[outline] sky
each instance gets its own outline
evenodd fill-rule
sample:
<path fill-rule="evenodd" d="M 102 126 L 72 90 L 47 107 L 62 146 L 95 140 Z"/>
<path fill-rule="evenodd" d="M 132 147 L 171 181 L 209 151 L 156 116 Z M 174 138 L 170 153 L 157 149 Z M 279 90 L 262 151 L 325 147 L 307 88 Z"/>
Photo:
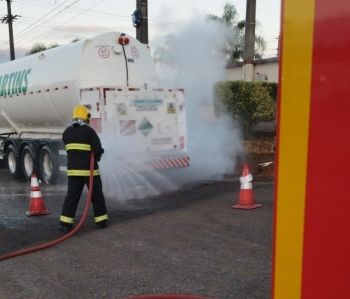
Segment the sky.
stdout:
<path fill-rule="evenodd" d="M 14 30 L 16 58 L 23 56 L 33 44 L 38 42 L 48 44 L 66 44 L 76 38 L 84 38 L 110 31 L 119 31 L 135 36 L 136 32 L 131 21 L 131 16 L 136 6 L 136 0 L 128 1 L 120 0 L 12 0 L 12 14 L 21 16 L 14 22 Z M 224 5 L 227 1 L 235 5 L 239 15 L 239 19 L 245 19 L 246 0 L 178 0 L 174 1 L 148 0 L 149 26 L 149 39 L 151 48 L 155 41 L 174 32 L 194 20 L 204 18 L 208 14 L 222 15 Z M 257 4 L 256 11 L 257 26 L 256 33 L 263 36 L 267 43 L 265 57 L 274 57 L 277 53 L 277 47 L 280 25 L 280 0 L 256 0 Z M 8 25 L 0 23 L 0 62 L 9 61 Z M 7 14 L 6 1 L 0 1 L 0 18 Z"/>

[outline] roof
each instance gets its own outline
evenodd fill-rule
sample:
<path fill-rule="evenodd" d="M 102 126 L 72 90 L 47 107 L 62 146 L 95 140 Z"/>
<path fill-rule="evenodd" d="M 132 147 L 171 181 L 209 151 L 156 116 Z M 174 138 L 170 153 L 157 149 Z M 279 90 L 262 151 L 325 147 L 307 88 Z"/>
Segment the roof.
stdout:
<path fill-rule="evenodd" d="M 254 63 L 252 64 L 257 65 L 271 63 L 278 63 L 278 57 L 271 57 L 269 58 L 258 59 L 252 62 Z M 232 62 L 227 64 L 226 68 L 231 68 L 240 67 L 244 65 L 243 61 L 241 62 Z"/>

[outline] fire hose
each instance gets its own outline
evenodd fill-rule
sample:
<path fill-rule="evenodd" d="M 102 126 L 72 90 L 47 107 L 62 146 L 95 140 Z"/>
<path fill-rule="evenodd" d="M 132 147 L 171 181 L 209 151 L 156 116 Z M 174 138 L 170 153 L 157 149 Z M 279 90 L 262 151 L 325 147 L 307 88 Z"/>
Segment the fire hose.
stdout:
<path fill-rule="evenodd" d="M 85 205 L 82 216 L 77 226 L 69 232 L 63 236 L 54 240 L 41 244 L 31 247 L 8 253 L 9 254 L 0 255 L 0 261 L 27 254 L 37 251 L 52 247 L 64 241 L 69 238 L 81 229 L 88 215 L 89 210 L 91 202 L 93 187 L 94 175 L 93 177 L 94 167 L 94 155 L 91 151 L 90 163 L 90 167 L 89 188 L 88 193 Z"/>

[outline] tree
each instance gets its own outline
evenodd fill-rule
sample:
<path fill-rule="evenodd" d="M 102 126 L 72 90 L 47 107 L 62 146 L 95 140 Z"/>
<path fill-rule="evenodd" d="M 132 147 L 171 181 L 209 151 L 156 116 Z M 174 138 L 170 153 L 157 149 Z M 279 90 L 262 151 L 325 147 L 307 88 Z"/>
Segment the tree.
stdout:
<path fill-rule="evenodd" d="M 227 54 L 230 61 L 232 62 L 243 61 L 244 48 L 245 26 L 245 21 L 243 20 L 238 21 L 238 14 L 236 9 L 234 5 L 228 2 L 224 6 L 224 10 L 221 17 L 213 14 L 208 14 L 206 18 L 210 21 L 220 22 L 224 24 L 236 33 L 236 39 L 227 42 L 224 48 L 224 50 Z M 263 37 L 257 35 L 255 43 L 255 59 L 261 59 L 266 47 L 266 43 Z"/>
<path fill-rule="evenodd" d="M 274 99 L 276 87 L 274 83 L 270 83 L 237 81 L 228 81 L 224 82 L 219 82 L 216 86 L 215 92 L 216 94 L 215 111 L 220 114 L 224 111 L 228 111 L 240 127 L 243 134 L 246 138 L 250 137 L 252 130 L 258 122 L 272 120 L 275 118 L 276 108 L 276 99 Z"/>
<path fill-rule="evenodd" d="M 43 43 L 35 43 L 25 55 L 32 55 L 32 54 L 44 51 L 48 49 L 54 48 L 59 46 L 60 45 L 56 43 L 54 44 L 46 45 Z"/>
<path fill-rule="evenodd" d="M 229 26 L 237 26 L 237 20 L 238 14 L 236 9 L 234 5 L 227 2 L 224 6 L 224 10 L 222 16 L 220 17 L 213 14 L 208 14 L 207 17 L 210 20 L 221 22 Z"/>

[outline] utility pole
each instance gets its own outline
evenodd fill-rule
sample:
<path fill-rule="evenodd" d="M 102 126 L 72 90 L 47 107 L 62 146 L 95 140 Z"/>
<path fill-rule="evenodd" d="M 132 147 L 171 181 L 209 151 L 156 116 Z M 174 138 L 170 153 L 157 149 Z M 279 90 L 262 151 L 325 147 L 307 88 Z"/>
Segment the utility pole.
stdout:
<path fill-rule="evenodd" d="M 136 0 L 136 9 L 140 14 L 141 20 L 140 24 L 136 29 L 136 37 L 141 43 L 148 44 L 148 0 Z"/>
<path fill-rule="evenodd" d="M 253 66 L 255 51 L 255 38 L 256 16 L 256 0 L 247 0 L 246 10 L 245 31 L 245 40 L 243 68 L 243 74 L 244 72 L 243 79 L 246 81 L 254 81 L 254 64 Z"/>
<path fill-rule="evenodd" d="M 13 16 L 11 12 L 11 0 L 5 0 L 7 3 L 7 8 L 8 14 L 0 19 L 2 23 L 7 23 L 9 28 L 9 36 L 10 54 L 10 58 L 11 60 L 15 60 L 14 37 L 13 39 L 13 28 L 12 23 L 13 25 L 13 20 L 17 19 L 20 16 L 16 15 Z"/>

